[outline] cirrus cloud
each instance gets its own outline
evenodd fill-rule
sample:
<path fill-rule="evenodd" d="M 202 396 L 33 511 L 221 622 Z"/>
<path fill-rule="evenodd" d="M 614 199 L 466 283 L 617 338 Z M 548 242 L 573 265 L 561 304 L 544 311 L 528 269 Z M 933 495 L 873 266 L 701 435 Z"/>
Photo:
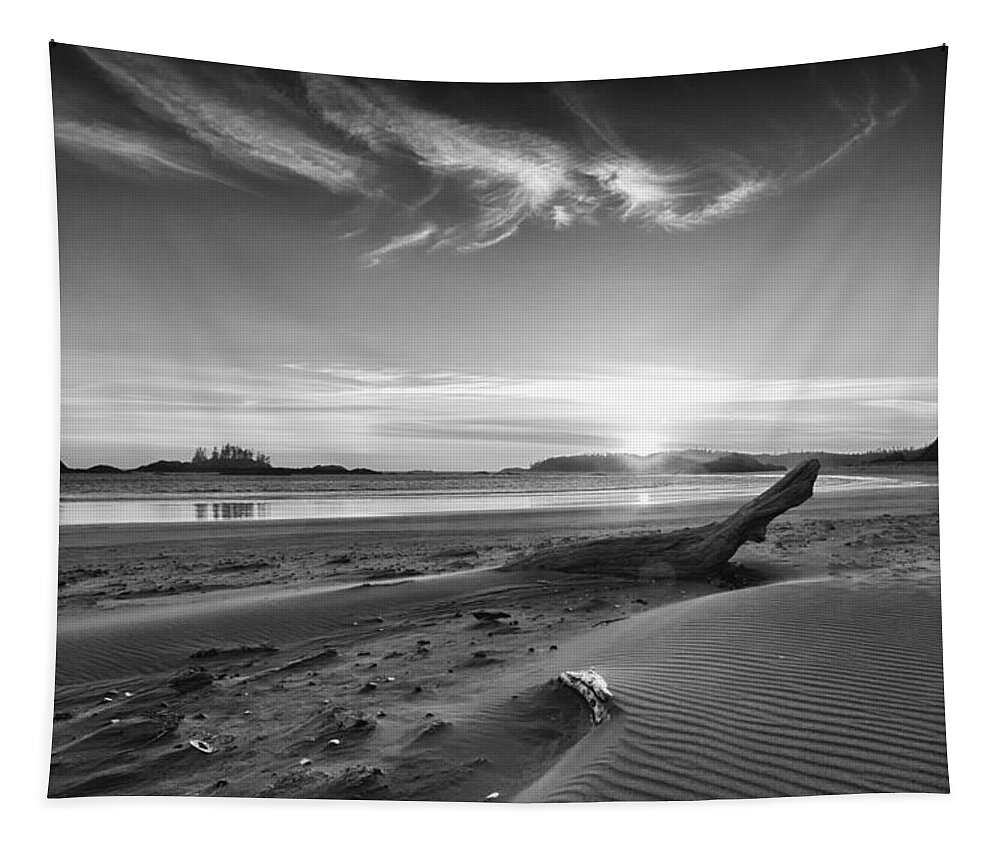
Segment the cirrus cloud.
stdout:
<path fill-rule="evenodd" d="M 904 111 L 918 90 L 914 75 L 900 64 L 891 87 L 816 72 L 815 86 L 797 93 L 792 108 L 753 90 L 727 126 L 745 129 L 720 131 L 718 116 L 706 115 L 698 98 L 671 96 L 671 78 L 662 78 L 659 90 L 648 81 L 612 81 L 509 88 L 511 107 L 492 109 L 479 102 L 485 89 L 472 84 L 422 84 L 270 71 L 86 48 L 80 49 L 96 82 L 116 96 L 84 114 L 74 104 L 73 83 L 60 87 L 56 103 L 56 149 L 71 162 L 140 180 L 203 180 L 264 194 L 308 186 L 351 211 L 338 219 L 364 265 L 375 266 L 408 249 L 480 251 L 512 237 L 529 222 L 558 229 L 607 219 L 670 232 L 691 230 L 744 213 L 758 202 L 841 161 Z M 687 86 L 719 85 L 687 77 Z"/>

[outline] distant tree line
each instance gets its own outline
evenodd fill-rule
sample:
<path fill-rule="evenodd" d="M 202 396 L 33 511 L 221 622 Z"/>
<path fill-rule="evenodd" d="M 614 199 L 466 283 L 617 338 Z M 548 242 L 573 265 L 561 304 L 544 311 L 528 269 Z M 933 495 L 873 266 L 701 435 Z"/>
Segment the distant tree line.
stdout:
<path fill-rule="evenodd" d="M 210 468 L 251 467 L 270 467 L 271 458 L 261 452 L 256 452 L 252 449 L 245 449 L 239 446 L 226 443 L 221 450 L 217 447 L 213 447 L 210 455 L 205 447 L 197 447 L 191 461 L 192 465 Z"/>
<path fill-rule="evenodd" d="M 817 458 L 826 467 L 860 467 L 879 464 L 924 462 L 935 464 L 938 460 L 938 442 L 936 438 L 931 444 L 920 448 L 895 448 L 856 453 L 806 452 L 791 452 L 772 454 L 721 453 L 717 451 L 696 449 L 655 453 L 644 456 L 626 453 L 593 453 L 570 456 L 556 456 L 532 463 L 528 469 L 532 472 L 586 473 L 745 473 L 778 471 L 789 468 L 809 458 Z"/>

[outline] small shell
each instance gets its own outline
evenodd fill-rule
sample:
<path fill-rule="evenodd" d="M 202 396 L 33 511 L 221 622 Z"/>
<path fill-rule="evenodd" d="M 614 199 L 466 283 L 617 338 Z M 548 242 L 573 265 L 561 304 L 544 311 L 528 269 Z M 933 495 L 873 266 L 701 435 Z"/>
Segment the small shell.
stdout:
<path fill-rule="evenodd" d="M 214 753 L 215 747 L 206 741 L 198 739 L 193 739 L 189 741 L 189 745 L 199 751 L 208 754 Z"/>

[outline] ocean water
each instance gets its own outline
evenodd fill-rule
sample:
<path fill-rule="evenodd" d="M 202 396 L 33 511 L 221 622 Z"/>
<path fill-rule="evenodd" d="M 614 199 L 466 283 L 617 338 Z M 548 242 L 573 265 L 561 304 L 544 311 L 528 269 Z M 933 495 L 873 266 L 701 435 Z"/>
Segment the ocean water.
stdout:
<path fill-rule="evenodd" d="M 409 474 L 256 477 L 189 474 L 66 474 L 61 477 L 60 525 L 163 523 L 195 523 L 400 517 L 455 513 L 474 513 L 640 507 L 756 496 L 783 474 L 702 475 L 530 474 L 512 475 L 415 473 Z M 817 493 L 918 486 L 914 481 L 875 476 L 821 475 L 816 484 Z"/>

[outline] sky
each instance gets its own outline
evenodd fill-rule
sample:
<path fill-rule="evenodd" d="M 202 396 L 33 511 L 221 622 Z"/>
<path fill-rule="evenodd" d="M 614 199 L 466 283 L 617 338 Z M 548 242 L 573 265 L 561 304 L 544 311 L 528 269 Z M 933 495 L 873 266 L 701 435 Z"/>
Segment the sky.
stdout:
<path fill-rule="evenodd" d="M 382 81 L 215 64 L 52 44 L 61 283 L 62 456 L 71 467 L 189 457 L 196 446 L 235 443 L 264 451 L 283 466 L 331 463 L 387 469 L 494 470 L 561 454 L 702 447 L 753 452 L 816 449 L 843 451 L 926 444 L 936 436 L 938 246 L 945 54 L 940 48 L 867 59 L 730 73 L 568 83 L 476 84 Z"/>

